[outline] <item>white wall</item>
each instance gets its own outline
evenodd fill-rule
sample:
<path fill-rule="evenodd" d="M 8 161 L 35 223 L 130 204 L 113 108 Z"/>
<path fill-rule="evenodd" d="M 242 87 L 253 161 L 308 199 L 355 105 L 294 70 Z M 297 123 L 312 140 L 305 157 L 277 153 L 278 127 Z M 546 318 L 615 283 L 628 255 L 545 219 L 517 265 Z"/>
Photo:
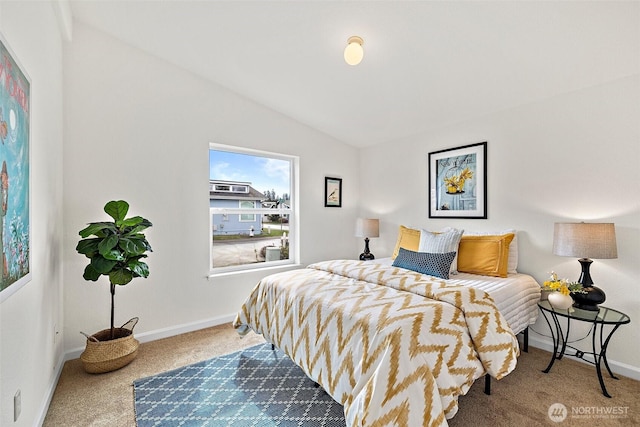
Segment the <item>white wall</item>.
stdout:
<path fill-rule="evenodd" d="M 381 217 L 381 237 L 372 241 L 373 253 L 390 255 L 395 244 L 398 226 L 402 224 L 437 230 L 448 225 L 470 230 L 497 230 L 514 227 L 519 230 L 519 271 L 531 274 L 541 283 L 553 269 L 562 277 L 577 280 L 581 269 L 576 259 L 555 256 L 551 252 L 554 221 L 615 222 L 619 257 L 612 260 L 595 260 L 590 269 L 593 279 L 607 294 L 606 305 L 623 311 L 631 317 L 633 323 L 621 327 L 614 336 L 608 350 L 609 360 L 617 363 L 618 368 L 628 365 L 640 376 L 640 329 L 636 326 L 640 315 L 640 294 L 638 290 L 640 239 L 640 179 L 637 174 L 640 156 L 640 76 L 631 77 L 443 128 L 423 135 L 361 151 L 360 176 L 361 188 L 362 214 Z M 427 209 L 427 160 L 429 152 L 488 140 L 488 220 L 429 219 Z M 533 329 L 547 335 L 548 327 L 541 317 Z M 550 339 L 533 333 L 532 339 L 544 342 Z"/>
<path fill-rule="evenodd" d="M 78 331 L 94 332 L 107 327 L 109 320 L 108 279 L 102 278 L 97 284 L 82 280 L 85 258 L 75 252 L 79 231 L 88 222 L 109 219 L 101 210 L 107 201 L 122 198 L 131 204 L 131 214 L 143 215 L 154 224 L 147 235 L 154 251 L 148 259 L 151 274 L 148 279 L 137 279 L 116 291 L 116 323 L 123 323 L 134 315 L 141 318 L 136 330 L 139 337 L 167 329 L 172 333 L 234 316 L 243 301 L 265 272 L 242 273 L 207 280 L 209 248 L 208 225 L 208 143 L 213 142 L 300 156 L 300 243 L 302 264 L 338 257 L 354 257 L 359 244 L 353 235 L 358 199 L 357 150 L 250 101 L 181 69 L 126 45 L 102 33 L 75 22 L 73 40 L 65 51 L 65 104 L 64 189 L 64 209 L 65 347 L 67 351 L 81 348 L 85 343 Z M 343 208 L 324 208 L 324 175 L 343 177 Z"/>
<path fill-rule="evenodd" d="M 0 7 L 0 28 L 11 48 L 31 79 L 31 186 L 32 280 L 0 304 L 0 425 L 23 426 L 37 425 L 47 406 L 55 384 L 63 353 L 62 336 L 54 340 L 54 327 L 62 328 L 62 259 L 60 255 L 62 246 L 62 150 L 63 138 L 62 47 L 55 17 L 50 2 L 1 2 Z M 22 412 L 17 422 L 13 423 L 13 396 L 19 388 L 22 398 Z"/>

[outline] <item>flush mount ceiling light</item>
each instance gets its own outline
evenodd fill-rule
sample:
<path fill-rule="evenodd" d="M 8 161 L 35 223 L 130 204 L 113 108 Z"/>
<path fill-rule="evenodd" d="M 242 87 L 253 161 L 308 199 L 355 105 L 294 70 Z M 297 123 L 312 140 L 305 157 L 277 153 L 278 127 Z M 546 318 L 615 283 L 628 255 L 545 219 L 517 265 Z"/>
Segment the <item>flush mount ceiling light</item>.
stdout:
<path fill-rule="evenodd" d="M 357 65 L 362 61 L 364 52 L 362 46 L 364 42 L 362 38 L 357 36 L 353 36 L 348 39 L 348 44 L 344 51 L 344 58 L 347 64 L 352 65 L 352 66 Z"/>

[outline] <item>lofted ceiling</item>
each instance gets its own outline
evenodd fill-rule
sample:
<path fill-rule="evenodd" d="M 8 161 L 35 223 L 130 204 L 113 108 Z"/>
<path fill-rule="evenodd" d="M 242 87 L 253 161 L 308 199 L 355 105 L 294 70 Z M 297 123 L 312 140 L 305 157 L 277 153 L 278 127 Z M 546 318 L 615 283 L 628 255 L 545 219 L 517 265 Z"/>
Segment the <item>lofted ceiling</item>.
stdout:
<path fill-rule="evenodd" d="M 80 21 L 196 74 L 355 147 L 365 147 L 416 135 L 442 126 L 640 73 L 640 2 L 494 1 L 225 1 L 202 0 L 126 1 L 111 0 L 83 1 L 69 0 L 74 22 Z M 364 39 L 364 59 L 358 67 L 345 64 L 342 54 L 348 38 L 356 34 Z"/>

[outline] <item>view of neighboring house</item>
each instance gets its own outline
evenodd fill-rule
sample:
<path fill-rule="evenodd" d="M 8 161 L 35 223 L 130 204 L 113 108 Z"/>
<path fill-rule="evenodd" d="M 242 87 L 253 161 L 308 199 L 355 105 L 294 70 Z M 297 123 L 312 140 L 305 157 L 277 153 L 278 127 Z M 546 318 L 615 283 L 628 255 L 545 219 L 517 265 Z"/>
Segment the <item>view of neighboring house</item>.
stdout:
<path fill-rule="evenodd" d="M 217 180 L 210 180 L 210 208 L 227 208 L 250 209 L 260 208 L 265 197 L 262 193 L 256 190 L 252 187 L 250 182 L 241 182 Z M 262 226 L 262 215 L 246 213 L 240 214 L 213 214 L 213 235 L 239 234 L 256 235 L 261 234 Z"/>

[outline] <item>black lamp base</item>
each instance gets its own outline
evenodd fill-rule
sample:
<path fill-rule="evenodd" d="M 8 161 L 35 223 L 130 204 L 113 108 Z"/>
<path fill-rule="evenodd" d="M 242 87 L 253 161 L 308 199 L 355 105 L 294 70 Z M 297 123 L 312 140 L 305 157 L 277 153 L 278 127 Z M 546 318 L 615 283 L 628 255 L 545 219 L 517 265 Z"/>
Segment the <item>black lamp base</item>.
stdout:
<path fill-rule="evenodd" d="M 592 260 L 588 258 L 582 258 L 578 260 L 581 265 L 581 274 L 578 281 L 583 286 L 583 290 L 587 293 L 576 293 L 572 294 L 574 301 L 573 307 L 590 311 L 598 311 L 599 309 L 598 305 L 604 302 L 606 298 L 604 291 L 593 285 L 593 281 L 590 275 L 590 267 Z"/>
<path fill-rule="evenodd" d="M 582 310 L 595 311 L 599 310 L 598 304 L 604 303 L 606 296 L 604 292 L 599 288 L 595 286 L 589 286 L 582 289 L 588 293 L 576 293 L 572 294 L 574 301 L 573 306 Z"/>
<path fill-rule="evenodd" d="M 364 253 L 360 254 L 359 259 L 363 261 L 365 261 L 374 260 L 375 258 L 373 254 L 369 252 L 370 253 Z"/>
<path fill-rule="evenodd" d="M 359 259 L 363 261 L 373 260 L 375 259 L 374 255 L 370 252 L 369 247 L 369 238 L 365 238 L 365 246 L 364 251 L 361 255 L 360 253 Z"/>

